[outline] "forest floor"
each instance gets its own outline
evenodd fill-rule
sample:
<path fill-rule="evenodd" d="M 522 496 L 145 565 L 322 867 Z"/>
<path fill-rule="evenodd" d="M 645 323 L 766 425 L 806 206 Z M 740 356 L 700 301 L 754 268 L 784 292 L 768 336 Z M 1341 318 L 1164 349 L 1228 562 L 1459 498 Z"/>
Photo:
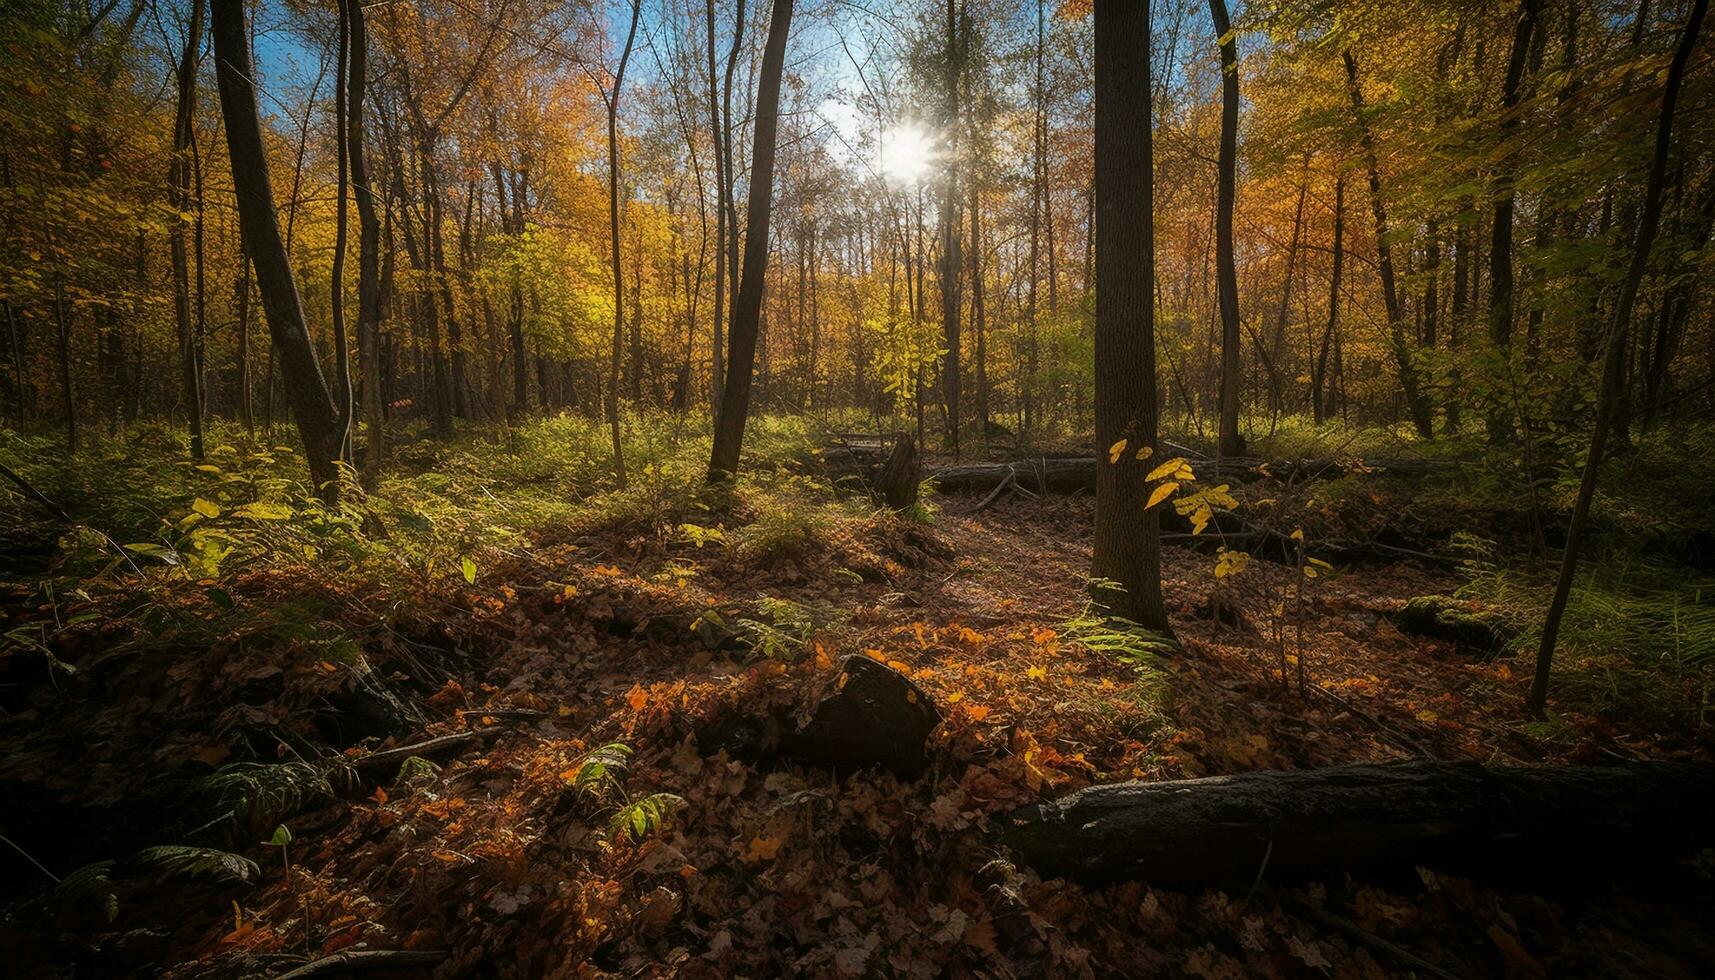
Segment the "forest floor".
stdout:
<path fill-rule="evenodd" d="M 12 909 L 0 927 L 0 951 L 25 975 L 271 976 L 342 950 L 414 950 L 433 962 L 372 976 L 684 975 L 689 976 L 1429 976 L 1374 941 L 1400 946 L 1454 976 L 1707 976 L 1715 973 L 1715 895 L 1708 857 L 1628 882 L 1570 872 L 1557 882 L 1481 883 L 1420 868 L 1411 876 L 1258 882 L 1248 890 L 1181 893 L 1131 883 L 1090 889 L 1010 866 L 991 833 L 1006 810 L 1095 783 L 1425 757 L 1503 762 L 1712 757 L 1706 664 L 1638 682 L 1599 651 L 1569 665 L 1568 694 L 1550 722 L 1524 724 L 1525 658 L 1480 656 L 1397 629 L 1392 615 L 1412 596 L 1457 592 L 1475 610 L 1515 585 L 1456 559 L 1345 566 L 1312 581 L 1264 560 L 1217 581 L 1211 554 L 1169 546 L 1163 582 L 1180 649 L 1172 654 L 1112 641 L 1085 611 L 1093 507 L 1087 496 L 1006 499 L 975 513 L 976 498 L 943 498 L 933 518 L 905 519 L 835 502 L 800 455 L 770 487 L 709 508 L 656 498 L 582 519 L 513 513 L 529 531 L 465 550 L 477 558 L 417 555 L 410 583 L 376 572 L 329 573 L 330 552 L 136 588 L 48 596 L 12 584 L 5 624 L 14 640 L 52 615 L 52 668 L 17 645 L 5 655 L 0 829 L 29 859 L 6 855 Z M 735 735 L 735 722 L 800 709 L 836 680 L 843 655 L 872 656 L 909 675 L 942 711 L 924 776 L 905 782 L 883 771 L 833 773 L 785 761 Z M 1373 477 L 1343 490 L 1320 532 L 1421 514 L 1420 489 Z M 435 739 L 417 759 L 365 764 L 368 752 Z M 368 534 L 409 535 L 417 509 L 395 511 Z"/>

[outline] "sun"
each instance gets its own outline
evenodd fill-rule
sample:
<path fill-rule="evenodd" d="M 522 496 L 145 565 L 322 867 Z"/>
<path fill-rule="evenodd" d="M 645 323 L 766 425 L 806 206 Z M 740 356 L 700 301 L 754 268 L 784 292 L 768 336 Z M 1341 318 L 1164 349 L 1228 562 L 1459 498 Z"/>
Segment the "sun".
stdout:
<path fill-rule="evenodd" d="M 908 123 L 902 123 L 882 134 L 880 146 L 881 167 L 885 175 L 902 183 L 913 183 L 922 179 L 931 167 L 935 156 L 934 142 L 928 134 L 918 126 Z"/>

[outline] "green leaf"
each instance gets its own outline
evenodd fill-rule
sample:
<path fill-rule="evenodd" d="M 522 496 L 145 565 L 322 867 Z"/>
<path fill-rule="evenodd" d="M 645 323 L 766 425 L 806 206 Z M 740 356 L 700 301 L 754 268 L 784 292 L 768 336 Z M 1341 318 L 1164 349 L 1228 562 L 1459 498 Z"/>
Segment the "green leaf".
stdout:
<path fill-rule="evenodd" d="M 468 584 L 474 584 L 477 574 L 477 567 L 474 561 L 467 556 L 462 558 L 460 566 L 463 577 Z"/>
<path fill-rule="evenodd" d="M 263 842 L 270 846 L 284 846 L 290 843 L 292 839 L 291 833 L 288 827 L 283 824 L 277 825 L 269 840 Z"/>

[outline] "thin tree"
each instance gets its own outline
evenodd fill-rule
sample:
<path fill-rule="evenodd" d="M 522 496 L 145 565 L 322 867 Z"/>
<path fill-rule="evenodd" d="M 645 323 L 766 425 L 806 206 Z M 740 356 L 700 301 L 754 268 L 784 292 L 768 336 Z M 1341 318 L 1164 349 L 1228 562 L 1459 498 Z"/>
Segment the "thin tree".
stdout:
<path fill-rule="evenodd" d="M 941 368 L 948 445 L 956 459 L 959 453 L 960 407 L 962 222 L 960 213 L 958 145 L 959 115 L 959 83 L 962 72 L 962 48 L 955 0 L 945 0 L 944 92 L 943 127 L 946 163 L 943 181 L 940 215 L 940 287 L 945 351 Z"/>
<path fill-rule="evenodd" d="M 1663 191 L 1672 139 L 1673 118 L 1683 77 L 1708 8 L 1708 0 L 1694 0 L 1665 80 L 1653 157 L 1642 204 L 1642 212 L 1629 269 L 1618 295 L 1608 333 L 1601 385 L 1598 394 L 1595 424 L 1570 523 L 1555 591 L 1544 623 L 1527 710 L 1531 716 L 1540 718 L 1545 712 L 1552 662 L 1561 622 L 1565 612 L 1599 474 L 1602 456 L 1620 395 L 1627 350 L 1627 335 L 1639 287 L 1648 267 L 1650 254 L 1661 218 Z"/>
<path fill-rule="evenodd" d="M 1221 57 L 1222 81 L 1222 109 L 1218 167 L 1216 237 L 1217 290 L 1222 331 L 1222 361 L 1220 385 L 1219 451 L 1222 456 L 1240 456 L 1245 452 L 1245 441 L 1239 431 L 1241 372 L 1241 343 L 1238 289 L 1234 254 L 1233 215 L 1236 192 L 1236 153 L 1239 101 L 1236 36 L 1230 25 L 1226 3 L 1222 0 L 1208 0 Z"/>
<path fill-rule="evenodd" d="M 346 83 L 348 74 L 350 23 L 349 8 L 355 0 L 338 0 L 338 17 L 335 92 L 336 199 L 336 229 L 331 274 L 330 302 L 335 361 L 334 376 L 334 397 L 338 415 L 337 434 L 341 461 L 350 458 L 350 434 L 353 412 L 353 387 L 349 361 L 349 347 L 344 308 L 344 281 L 345 255 L 348 238 L 348 206 L 349 187 L 347 114 L 348 108 Z"/>
<path fill-rule="evenodd" d="M 1108 611 L 1152 629 L 1166 630 L 1167 622 L 1161 592 L 1158 512 L 1146 506 L 1146 448 L 1153 451 L 1157 442 L 1157 402 L 1154 355 L 1153 186 L 1151 125 L 1150 28 L 1148 0 L 1096 0 L 1094 11 L 1094 153 L 1096 220 L 1095 418 L 1098 454 L 1120 447 L 1110 466 L 1105 455 L 1098 459 L 1092 576 L 1094 597 Z"/>
<path fill-rule="evenodd" d="M 1541 0 L 1523 0 L 1515 27 L 1507 70 L 1503 81 L 1499 143 L 1504 155 L 1496 167 L 1492 186 L 1493 210 L 1490 256 L 1489 340 L 1502 358 L 1510 354 L 1515 304 L 1513 258 L 1514 201 L 1512 136 L 1518 125 L 1517 113 L 1521 86 Z M 1506 438 L 1509 424 L 1504 411 L 1492 411 L 1487 422 L 1490 440 Z"/>
<path fill-rule="evenodd" d="M 1389 346 L 1396 362 L 1399 380 L 1412 421 L 1420 436 L 1427 439 L 1433 436 L 1433 420 L 1428 396 L 1422 391 L 1404 331 L 1403 312 L 1398 292 L 1392 255 L 1388 220 L 1373 137 L 1368 125 L 1356 61 L 1348 49 L 1341 53 L 1346 72 L 1349 99 L 1359 126 L 1360 142 L 1367 166 L 1371 207 L 1376 229 L 1377 266 L 1383 289 L 1384 305 L 1387 313 Z"/>
<path fill-rule="evenodd" d="M 381 228 L 373 185 L 369 181 L 366 155 L 364 106 L 367 81 L 367 31 L 363 0 L 344 0 L 349 21 L 349 56 L 346 104 L 346 152 L 349 162 L 350 180 L 359 220 L 358 348 L 363 397 L 363 415 L 368 431 L 368 443 L 362 467 L 364 485 L 372 489 L 377 484 L 385 450 L 380 347 L 381 290 L 379 273 Z"/>
<path fill-rule="evenodd" d="M 211 0 L 212 30 L 217 66 L 217 80 L 244 246 L 253 265 L 264 312 L 317 492 L 329 503 L 338 501 L 340 487 L 338 464 L 340 449 L 338 415 L 308 332 L 292 268 L 279 228 L 253 81 L 243 0 Z"/>
<path fill-rule="evenodd" d="M 628 33 L 610 89 L 598 87 L 606 107 L 609 175 L 610 257 L 614 296 L 614 319 L 605 409 L 611 437 L 615 480 L 622 487 L 626 485 L 627 479 L 621 441 L 618 392 L 621 368 L 621 352 L 624 341 L 624 295 L 621 244 L 621 167 L 617 133 L 617 119 L 624 77 L 633 46 L 641 12 L 641 0 L 634 0 Z"/>
<path fill-rule="evenodd" d="M 169 198 L 174 213 L 169 235 L 169 241 L 174 288 L 174 313 L 178 330 L 185 402 L 189 429 L 191 458 L 200 461 L 204 458 L 202 355 L 192 325 L 191 294 L 186 232 L 190 219 L 192 181 L 191 150 L 196 102 L 196 78 L 204 24 L 202 0 L 192 0 L 191 19 L 177 69 L 177 101 L 171 160 L 169 166 Z"/>
<path fill-rule="evenodd" d="M 779 101 L 785 49 L 793 12 L 793 0 L 774 0 L 773 8 L 758 81 L 754 119 L 751 175 L 742 271 L 730 322 L 727 375 L 717 416 L 708 478 L 711 483 L 730 480 L 736 475 L 749 407 L 768 253 Z"/>

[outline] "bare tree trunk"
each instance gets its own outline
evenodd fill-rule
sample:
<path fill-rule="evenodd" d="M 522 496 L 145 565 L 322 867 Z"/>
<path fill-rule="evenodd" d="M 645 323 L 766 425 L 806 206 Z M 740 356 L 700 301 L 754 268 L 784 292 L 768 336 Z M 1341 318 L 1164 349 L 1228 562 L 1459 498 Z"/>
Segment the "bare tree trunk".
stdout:
<path fill-rule="evenodd" d="M 1514 274 L 1512 256 L 1514 215 L 1513 160 L 1510 142 L 1518 123 L 1516 116 L 1522 80 L 1541 0 L 1523 0 L 1515 27 L 1508 67 L 1503 83 L 1499 142 L 1506 155 L 1496 165 L 1491 195 L 1494 201 L 1490 253 L 1489 339 L 1504 360 L 1510 356 L 1514 314 Z M 1493 408 L 1488 417 L 1488 434 L 1492 442 L 1511 438 L 1511 424 L 1503 408 Z"/>
<path fill-rule="evenodd" d="M 785 49 L 793 12 L 793 0 L 775 0 L 761 66 L 754 119 L 752 161 L 742 276 L 736 296 L 730 326 L 727 377 L 717 418 L 708 478 L 710 482 L 727 481 L 736 475 L 748 413 L 769 246 L 768 238 L 772 207 L 779 96 Z"/>
<path fill-rule="evenodd" d="M 617 118 L 624 76 L 634 42 L 641 11 L 641 0 L 634 0 L 629 31 L 610 91 L 606 93 L 609 176 L 609 205 L 611 264 L 614 294 L 614 318 L 605 409 L 610 432 L 615 480 L 623 488 L 627 482 L 621 439 L 618 393 L 621 367 L 621 351 L 624 340 L 624 293 L 621 248 L 621 170 L 617 134 Z"/>
<path fill-rule="evenodd" d="M 958 130 L 959 126 L 959 83 L 962 72 L 958 16 L 954 0 L 945 0 L 944 91 L 943 132 L 947 144 L 940 213 L 940 276 L 944 353 L 941 366 L 943 401 L 946 418 L 947 443 L 954 457 L 958 458 L 961 415 L 960 397 L 961 351 L 961 313 L 962 223 L 959 204 Z"/>
<path fill-rule="evenodd" d="M 350 190 L 348 143 L 348 111 L 347 88 L 350 42 L 350 8 L 362 0 L 339 0 L 335 92 L 336 190 L 336 226 L 330 285 L 331 318 L 334 349 L 334 397 L 337 414 L 336 435 L 342 462 L 350 459 L 350 434 L 354 412 L 352 379 L 349 360 L 349 346 L 344 309 L 344 281 L 345 255 L 348 238 L 348 215 L 347 200 Z"/>
<path fill-rule="evenodd" d="M 369 433 L 362 469 L 364 485 L 371 490 L 377 485 L 385 454 L 380 338 L 381 303 L 380 260 L 381 230 L 373 185 L 369 179 L 365 140 L 365 100 L 367 81 L 367 40 L 366 17 L 362 0 L 345 0 L 349 17 L 349 51 L 346 145 L 352 186 L 359 219 L 358 345 L 363 394 L 363 415 Z M 354 407 L 347 401 L 347 413 Z"/>
<path fill-rule="evenodd" d="M 724 336 L 727 242 L 729 231 L 727 220 L 727 199 L 729 192 L 729 175 L 727 171 L 730 154 L 726 149 L 728 137 L 723 128 L 718 96 L 715 47 L 716 39 L 715 0 L 707 0 L 706 13 L 708 38 L 707 61 L 709 110 L 717 189 L 716 198 L 715 271 L 714 277 L 711 391 L 711 408 L 719 406 L 724 379 L 725 340 Z M 743 0 L 738 0 L 738 18 L 743 21 Z"/>
<path fill-rule="evenodd" d="M 1645 273 L 1660 220 L 1664 184 L 1672 139 L 1673 118 L 1685 70 L 1707 12 L 1708 0 L 1694 0 L 1665 81 L 1654 153 L 1645 192 L 1640 223 L 1628 273 L 1621 286 L 1608 336 L 1594 429 L 1570 523 L 1556 587 L 1544 624 L 1527 711 L 1533 717 L 1541 717 L 1545 712 L 1552 662 L 1560 626 L 1567 604 L 1599 474 L 1602 456 L 1618 398 L 1627 346 L 1628 329 L 1639 288 Z"/>
<path fill-rule="evenodd" d="M 177 69 L 177 102 L 169 176 L 169 200 L 173 213 L 169 236 L 174 292 L 174 310 L 178 335 L 184 398 L 189 428 L 191 457 L 198 461 L 204 460 L 202 373 L 193 331 L 186 229 L 190 221 L 192 175 L 190 161 L 193 122 L 196 105 L 196 75 L 203 28 L 203 6 L 201 0 L 192 0 L 191 19 Z"/>
<path fill-rule="evenodd" d="M 212 25 L 220 96 L 243 240 L 254 266 L 263 306 L 305 449 L 312 481 L 324 501 L 336 502 L 339 494 L 337 414 L 309 336 L 289 258 L 279 230 L 253 84 L 242 0 L 212 0 Z"/>
<path fill-rule="evenodd" d="M 1378 262 L 1388 320 L 1389 341 L 1410 416 L 1419 435 L 1425 439 L 1433 437 L 1433 419 L 1427 396 L 1421 391 L 1410 348 L 1405 336 L 1402 310 L 1397 288 L 1389 238 L 1388 222 L 1373 139 L 1364 115 L 1365 108 L 1355 60 L 1348 49 L 1341 54 L 1346 68 L 1349 99 L 1360 126 L 1361 141 L 1368 170 L 1371 205 L 1375 221 Z"/>
<path fill-rule="evenodd" d="M 1319 424 L 1330 414 L 1329 407 L 1332 403 L 1332 396 L 1325 394 L 1329 353 L 1333 339 L 1337 332 L 1340 293 L 1342 284 L 1344 213 L 1344 174 L 1338 174 L 1336 179 L 1333 242 L 1327 322 L 1311 373 L 1311 405 L 1314 421 Z"/>
<path fill-rule="evenodd" d="M 1113 462 L 1098 467 L 1092 572 L 1094 596 L 1108 611 L 1154 630 L 1168 628 L 1161 592 L 1158 512 L 1145 506 L 1148 489 L 1144 477 L 1153 463 L 1137 457 L 1157 444 L 1157 404 L 1154 349 L 1153 190 L 1149 7 L 1137 0 L 1096 0 L 1094 19 L 1095 94 L 1094 147 L 1096 230 L 1095 416 L 1098 454 L 1113 454 Z"/>
<path fill-rule="evenodd" d="M 1219 153 L 1216 231 L 1216 252 L 1219 311 L 1222 330 L 1222 362 L 1220 380 L 1219 454 L 1223 456 L 1239 456 L 1245 453 L 1245 441 L 1239 431 L 1240 394 L 1242 382 L 1240 317 L 1232 225 L 1236 193 L 1236 152 L 1239 99 L 1237 68 L 1236 37 L 1230 25 L 1225 0 L 1208 0 L 1221 57 L 1222 73 L 1222 109 Z"/>

